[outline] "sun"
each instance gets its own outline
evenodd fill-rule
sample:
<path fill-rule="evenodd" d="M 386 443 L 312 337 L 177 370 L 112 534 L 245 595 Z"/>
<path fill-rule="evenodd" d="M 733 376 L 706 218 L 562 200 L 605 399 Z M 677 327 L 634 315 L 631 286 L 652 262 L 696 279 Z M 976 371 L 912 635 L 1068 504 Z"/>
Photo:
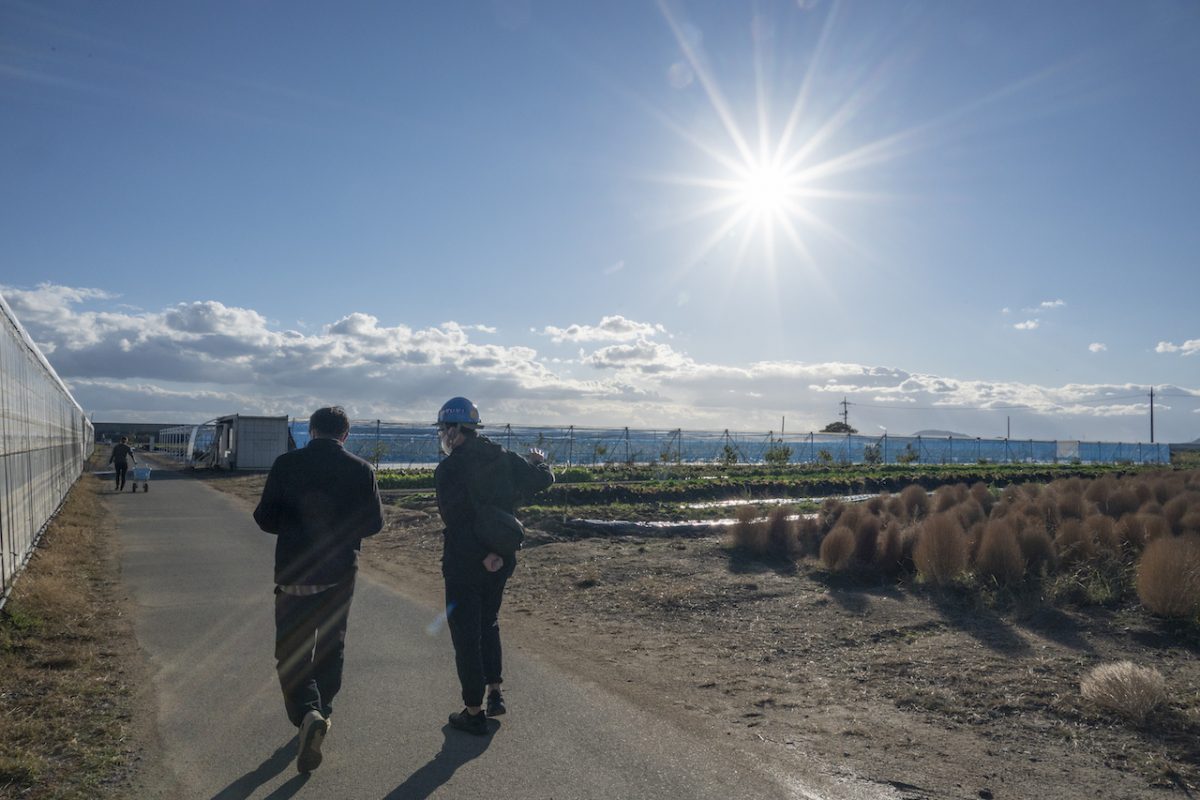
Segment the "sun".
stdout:
<path fill-rule="evenodd" d="M 769 68 L 768 55 L 756 39 L 753 57 L 755 74 L 754 97 L 738 96 L 735 103 L 725 96 L 703 48 L 703 42 L 680 21 L 674 7 L 660 1 L 660 10 L 677 40 L 688 71 L 706 97 L 716 121 L 715 132 L 702 134 L 658 111 L 655 116 L 705 158 L 682 174 L 663 175 L 656 178 L 688 188 L 695 199 L 682 207 L 671 223 L 712 227 L 698 236 L 680 271 L 709 261 L 715 252 L 736 276 L 744 266 L 765 271 L 766 277 L 797 270 L 820 282 L 830 247 L 862 253 L 862 245 L 838 226 L 849 218 L 845 204 L 887 201 L 887 196 L 864 186 L 863 174 L 892 160 L 912 146 L 923 129 L 919 126 L 872 138 L 855 128 L 856 117 L 884 90 L 883 78 L 873 78 L 849 87 L 839 87 L 837 97 L 827 97 L 822 79 L 826 71 L 823 62 L 829 52 L 825 46 L 834 17 L 830 11 L 824 20 L 821 36 L 801 70 L 791 73 L 800 81 L 789 104 L 790 85 L 781 92 L 770 84 L 775 73 Z"/>
<path fill-rule="evenodd" d="M 784 170 L 769 164 L 751 164 L 741 176 L 733 182 L 733 197 L 739 210 L 748 216 L 763 218 L 773 218 L 779 215 L 788 213 L 789 207 L 794 200 L 798 188 L 794 183 L 794 177 Z"/>

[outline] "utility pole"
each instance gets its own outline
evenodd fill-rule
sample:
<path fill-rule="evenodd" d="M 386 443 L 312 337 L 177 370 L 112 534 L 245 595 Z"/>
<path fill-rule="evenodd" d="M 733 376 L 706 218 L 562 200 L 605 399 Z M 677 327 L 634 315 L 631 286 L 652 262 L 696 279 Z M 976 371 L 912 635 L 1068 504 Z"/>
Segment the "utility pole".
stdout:
<path fill-rule="evenodd" d="M 783 441 L 784 433 L 786 417 L 785 415 L 781 417 L 781 432 L 780 441 Z"/>
<path fill-rule="evenodd" d="M 848 408 L 849 404 L 845 395 L 840 404 L 843 408 L 842 414 L 843 418 L 844 425 L 849 429 L 848 420 Z"/>
<path fill-rule="evenodd" d="M 1150 388 L 1150 441 L 1153 445 L 1155 439 L 1154 428 L 1154 388 L 1152 385 Z"/>
<path fill-rule="evenodd" d="M 1006 439 L 1011 438 L 1011 417 L 1006 415 Z"/>

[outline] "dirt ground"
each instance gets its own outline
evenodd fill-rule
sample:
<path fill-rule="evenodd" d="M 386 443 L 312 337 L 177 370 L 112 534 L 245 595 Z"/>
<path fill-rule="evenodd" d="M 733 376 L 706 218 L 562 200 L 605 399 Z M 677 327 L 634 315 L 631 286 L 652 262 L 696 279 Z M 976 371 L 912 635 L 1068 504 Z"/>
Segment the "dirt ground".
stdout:
<path fill-rule="evenodd" d="M 813 560 L 794 565 L 743 560 L 730 553 L 719 536 L 561 536 L 562 525 L 533 522 L 501 616 L 505 631 L 563 667 L 694 728 L 707 730 L 783 774 L 823 776 L 876 786 L 882 798 L 1127 798 L 1192 797 L 1200 790 L 1200 638 L 1194 628 L 1172 628 L 1137 609 L 1055 608 L 1037 602 L 997 611 L 972 596 L 905 584 L 864 582 L 832 576 Z M 386 530 L 364 544 L 364 567 L 432 603 L 440 599 L 440 525 L 434 507 L 405 508 L 389 503 Z M 1172 692 L 1171 704 L 1141 728 L 1089 711 L 1079 699 L 1079 679 L 1096 664 L 1127 659 L 1162 671 Z M 215 484 L 252 502 L 260 490 L 262 477 L 216 480 Z"/>

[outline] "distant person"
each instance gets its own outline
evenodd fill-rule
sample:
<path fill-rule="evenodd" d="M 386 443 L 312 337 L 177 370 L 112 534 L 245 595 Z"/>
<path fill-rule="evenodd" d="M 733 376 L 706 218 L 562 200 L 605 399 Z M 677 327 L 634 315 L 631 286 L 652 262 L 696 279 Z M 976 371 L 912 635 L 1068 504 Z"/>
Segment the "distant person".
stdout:
<path fill-rule="evenodd" d="M 136 464 L 136 459 L 128 443 L 128 437 L 122 436 L 119 441 L 112 449 L 108 463 L 114 465 L 115 491 L 122 492 L 125 486 L 129 462 Z"/>
<path fill-rule="evenodd" d="M 446 611 L 465 708 L 449 715 L 450 726 L 479 736 L 487 733 L 487 716 L 497 716 L 507 712 L 502 693 L 502 652 L 498 616 L 506 583 L 516 567 L 515 555 L 500 556 L 481 543 L 476 532 L 477 511 L 488 504 L 511 514 L 519 500 L 552 485 L 554 477 L 542 451 L 533 449 L 524 459 L 475 432 L 482 425 L 477 408 L 467 398 L 457 397 L 446 402 L 439 411 L 437 426 L 441 450 L 446 456 L 434 471 L 438 509 L 445 526 L 442 568 L 445 584 Z M 486 716 L 483 708 L 485 687 L 487 691 Z"/>
<path fill-rule="evenodd" d="M 264 532 L 278 535 L 275 551 L 275 656 L 287 717 L 299 728 L 297 768 L 300 773 L 312 772 L 322 761 L 322 743 L 329 730 L 333 701 L 341 687 L 346 633 L 361 541 L 383 528 L 382 508 L 374 471 L 368 463 L 342 448 L 351 428 L 348 417 L 341 407 L 325 407 L 313 412 L 309 422 L 310 440 L 306 446 L 278 456 L 271 469 L 253 518 Z"/>

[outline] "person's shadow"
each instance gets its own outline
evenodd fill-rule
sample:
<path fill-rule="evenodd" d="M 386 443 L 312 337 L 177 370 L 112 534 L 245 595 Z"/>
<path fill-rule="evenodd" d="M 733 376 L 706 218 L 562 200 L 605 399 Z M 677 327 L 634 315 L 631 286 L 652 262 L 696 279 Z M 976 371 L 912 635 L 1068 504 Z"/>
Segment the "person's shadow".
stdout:
<path fill-rule="evenodd" d="M 442 729 L 444 740 L 441 750 L 428 762 L 417 770 L 386 796 L 383 800 L 425 800 L 439 787 L 450 780 L 459 767 L 483 754 L 490 744 L 492 736 L 499 726 L 499 722 L 489 719 L 489 731 L 487 736 L 476 736 L 456 731 L 447 724 Z"/>
<path fill-rule="evenodd" d="M 291 740 L 282 745 L 255 768 L 237 779 L 213 796 L 210 800 L 246 800 L 258 788 L 283 771 L 293 763 L 296 755 L 297 737 L 293 736 Z M 307 775 L 299 774 L 276 789 L 269 797 L 273 800 L 284 800 L 293 796 L 308 779 Z"/>

